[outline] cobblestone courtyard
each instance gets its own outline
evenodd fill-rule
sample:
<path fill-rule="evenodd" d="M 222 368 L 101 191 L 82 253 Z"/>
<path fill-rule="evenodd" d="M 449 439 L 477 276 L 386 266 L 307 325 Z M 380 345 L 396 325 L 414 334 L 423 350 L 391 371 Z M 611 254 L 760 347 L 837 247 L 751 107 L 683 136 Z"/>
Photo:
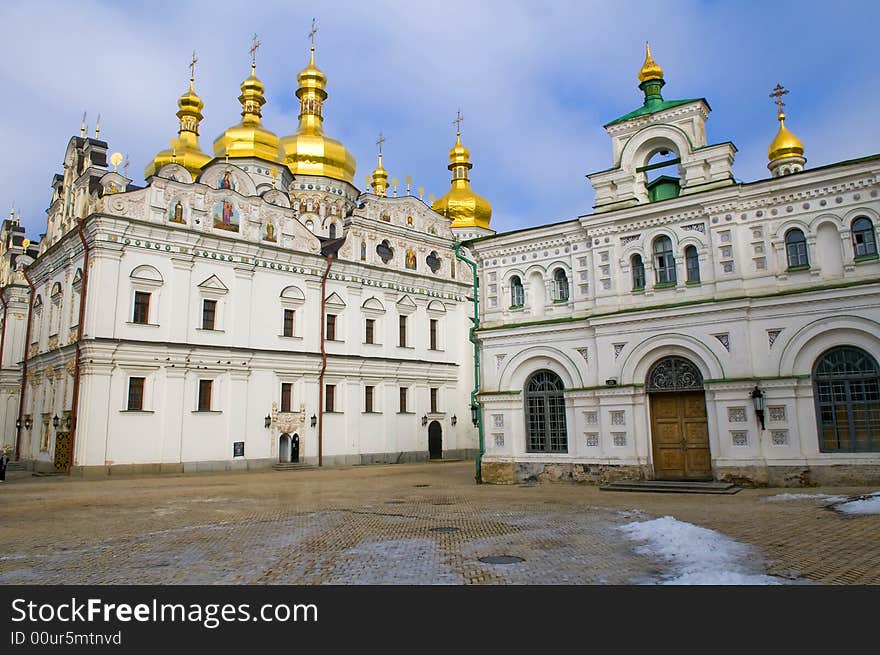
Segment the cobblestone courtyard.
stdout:
<path fill-rule="evenodd" d="M 581 485 L 494 486 L 473 484 L 473 461 L 299 470 L 108 479 L 93 481 L 63 478 L 39 478 L 17 472 L 0 489 L 0 584 L 210 584 L 235 583 L 298 584 L 628 584 L 657 582 L 670 573 L 665 562 L 634 552 L 635 545 L 616 528 L 629 522 L 667 516 L 718 531 L 755 548 L 755 565 L 770 575 L 831 584 L 880 584 L 880 516 L 843 516 L 813 498 L 768 503 L 767 497 L 784 492 L 862 495 L 874 488 L 796 489 L 746 489 L 735 495 L 612 493 Z M 500 555 L 522 558 L 521 563 L 485 564 L 479 558 Z"/>

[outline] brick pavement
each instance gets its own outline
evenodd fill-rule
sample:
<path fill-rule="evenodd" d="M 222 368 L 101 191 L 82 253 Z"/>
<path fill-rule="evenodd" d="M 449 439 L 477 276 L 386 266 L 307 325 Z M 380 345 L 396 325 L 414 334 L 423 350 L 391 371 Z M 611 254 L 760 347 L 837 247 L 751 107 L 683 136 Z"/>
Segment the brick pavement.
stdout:
<path fill-rule="evenodd" d="M 669 572 L 665 564 L 633 552 L 633 545 L 614 528 L 630 521 L 668 515 L 715 530 L 755 547 L 769 574 L 831 584 L 880 584 L 880 516 L 843 516 L 826 508 L 818 498 L 769 503 L 765 498 L 788 490 L 748 489 L 731 496 L 600 492 L 596 487 L 573 484 L 498 486 L 473 484 L 473 462 L 329 468 L 313 470 L 225 473 L 94 480 L 16 476 L 0 488 L 0 584 L 219 584 L 223 583 L 312 584 L 627 584 L 656 581 Z M 873 488 L 798 489 L 808 493 L 864 494 Z M 479 557 L 508 554 L 524 560 L 513 564 L 486 564 Z"/>

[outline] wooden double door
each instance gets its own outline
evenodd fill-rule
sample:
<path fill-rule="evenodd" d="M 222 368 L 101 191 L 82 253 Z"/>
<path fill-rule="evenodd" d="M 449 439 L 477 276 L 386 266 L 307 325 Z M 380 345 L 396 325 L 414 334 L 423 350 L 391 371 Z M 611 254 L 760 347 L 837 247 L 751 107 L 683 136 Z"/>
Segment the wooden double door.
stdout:
<path fill-rule="evenodd" d="M 651 426 L 654 478 L 660 480 L 712 480 L 705 395 L 702 390 L 650 393 Z"/>

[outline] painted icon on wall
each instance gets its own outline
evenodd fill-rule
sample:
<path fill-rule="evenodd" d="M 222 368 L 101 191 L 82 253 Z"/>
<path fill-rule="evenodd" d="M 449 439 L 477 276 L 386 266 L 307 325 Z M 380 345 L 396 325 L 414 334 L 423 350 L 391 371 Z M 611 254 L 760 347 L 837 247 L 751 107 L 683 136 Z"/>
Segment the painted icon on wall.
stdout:
<path fill-rule="evenodd" d="M 237 232 L 239 231 L 239 226 L 240 216 L 238 211 L 233 202 L 229 198 L 225 198 L 215 204 L 212 211 L 213 223 L 213 228 Z"/>

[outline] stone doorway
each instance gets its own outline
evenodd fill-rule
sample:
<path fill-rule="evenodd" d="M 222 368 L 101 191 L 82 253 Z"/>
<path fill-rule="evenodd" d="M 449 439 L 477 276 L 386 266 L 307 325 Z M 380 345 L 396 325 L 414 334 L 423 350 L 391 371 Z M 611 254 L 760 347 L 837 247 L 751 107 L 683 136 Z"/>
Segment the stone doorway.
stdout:
<path fill-rule="evenodd" d="M 429 449 L 429 459 L 442 459 L 442 425 L 437 421 L 432 421 L 429 425 L 428 431 Z"/>

